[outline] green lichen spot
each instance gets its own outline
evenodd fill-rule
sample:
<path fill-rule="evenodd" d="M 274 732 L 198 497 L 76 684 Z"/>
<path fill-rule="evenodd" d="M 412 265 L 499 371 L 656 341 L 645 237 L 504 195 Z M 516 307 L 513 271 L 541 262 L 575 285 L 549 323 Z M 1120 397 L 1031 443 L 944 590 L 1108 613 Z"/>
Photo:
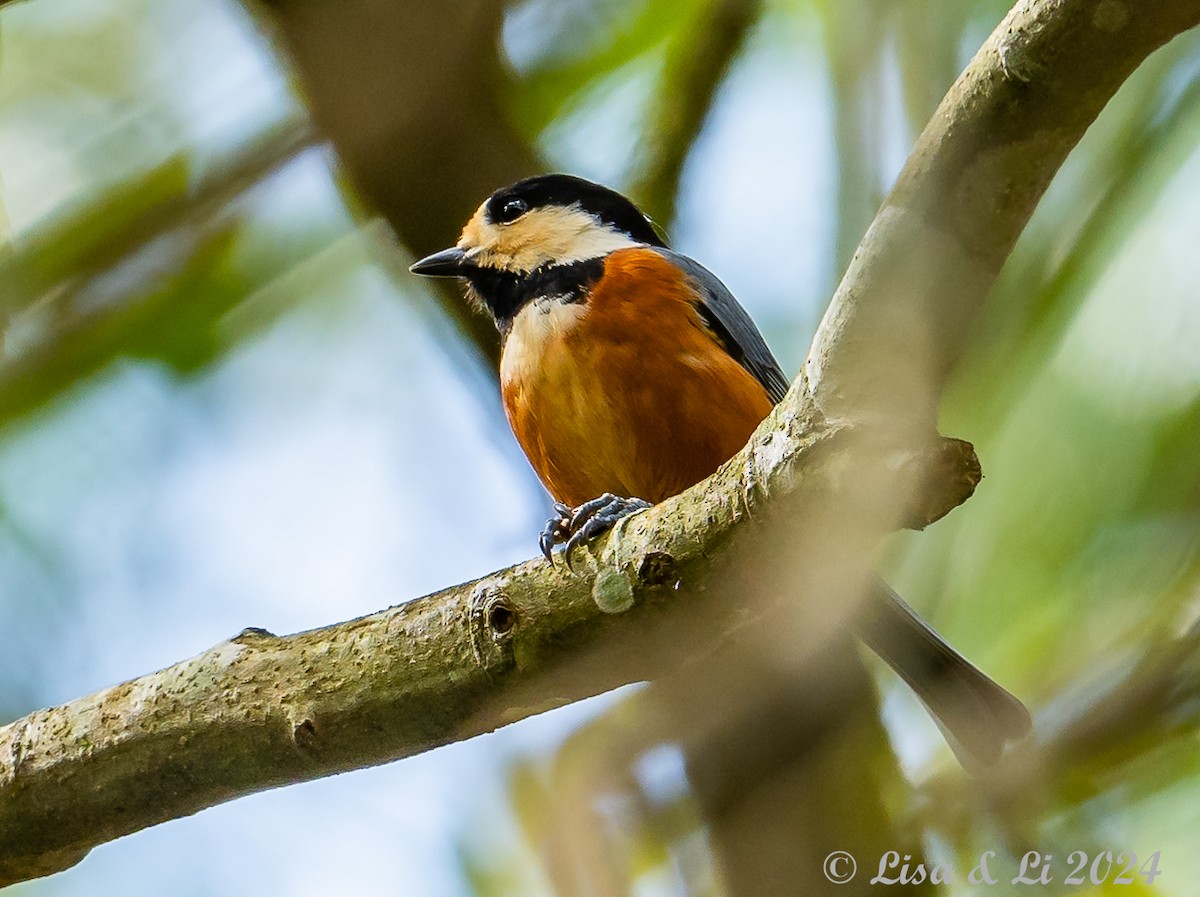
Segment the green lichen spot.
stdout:
<path fill-rule="evenodd" d="M 594 584 L 592 592 L 594 601 L 602 612 L 612 614 L 622 613 L 630 609 L 634 603 L 634 598 L 632 585 L 628 576 L 620 571 L 605 570 L 598 574 Z"/>

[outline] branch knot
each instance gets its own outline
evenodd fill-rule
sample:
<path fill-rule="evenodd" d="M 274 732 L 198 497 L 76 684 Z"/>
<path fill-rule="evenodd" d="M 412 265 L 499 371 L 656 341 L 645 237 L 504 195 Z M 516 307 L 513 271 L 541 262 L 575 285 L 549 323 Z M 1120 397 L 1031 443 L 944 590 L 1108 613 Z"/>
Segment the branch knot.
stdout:
<path fill-rule="evenodd" d="M 491 671 L 499 672 L 515 666 L 515 656 L 512 643 L 521 620 L 517 607 L 502 589 L 505 580 L 490 578 L 479 582 L 471 592 L 468 615 L 473 650 L 477 661 Z"/>

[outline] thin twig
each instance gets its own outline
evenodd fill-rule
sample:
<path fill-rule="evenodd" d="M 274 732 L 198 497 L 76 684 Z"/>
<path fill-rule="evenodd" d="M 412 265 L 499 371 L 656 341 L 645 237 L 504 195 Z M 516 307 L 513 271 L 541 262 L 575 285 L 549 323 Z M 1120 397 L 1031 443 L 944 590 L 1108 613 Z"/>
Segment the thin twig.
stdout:
<path fill-rule="evenodd" d="M 709 116 L 716 93 L 742 48 L 752 27 L 762 17 L 762 0 L 710 0 L 692 26 L 676 37 L 668 49 L 662 81 L 646 127 L 646 151 L 630 191 L 651 218 L 666 228 L 673 221 L 680 177 L 685 160 Z"/>

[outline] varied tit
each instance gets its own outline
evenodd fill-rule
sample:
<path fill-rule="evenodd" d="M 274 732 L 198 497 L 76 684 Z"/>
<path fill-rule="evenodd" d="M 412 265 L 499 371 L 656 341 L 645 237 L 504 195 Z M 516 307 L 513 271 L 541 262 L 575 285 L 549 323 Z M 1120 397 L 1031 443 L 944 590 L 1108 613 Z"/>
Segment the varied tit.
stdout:
<path fill-rule="evenodd" d="M 790 384 L 749 316 L 725 286 L 702 265 L 669 249 L 647 217 L 622 195 L 597 184 L 561 173 L 526 179 L 492 193 L 466 225 L 456 246 L 420 260 L 410 270 L 426 276 L 463 278 L 469 298 L 493 317 L 501 337 L 500 383 L 504 408 L 516 437 L 556 504 L 540 542 L 547 559 L 554 545 L 565 542 L 567 560 L 574 545 L 602 533 L 623 516 L 663 500 L 706 478 L 744 446 L 755 428 L 783 396 Z M 951 648 L 883 583 L 877 584 L 859 625 L 859 634 L 911 686 L 946 731 L 960 756 L 972 763 L 993 763 L 1007 742 L 1025 736 L 1031 724 L 1025 706 Z"/>

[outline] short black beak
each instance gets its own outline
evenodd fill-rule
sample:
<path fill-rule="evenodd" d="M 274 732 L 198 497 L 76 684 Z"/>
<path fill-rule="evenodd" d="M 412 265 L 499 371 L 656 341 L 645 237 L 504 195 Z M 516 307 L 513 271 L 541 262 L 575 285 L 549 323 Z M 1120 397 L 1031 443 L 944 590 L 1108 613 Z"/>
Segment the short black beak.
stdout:
<path fill-rule="evenodd" d="M 456 246 L 425 257 L 412 265 L 409 270 L 413 273 L 420 275 L 434 277 L 441 277 L 464 276 L 468 267 L 466 254 Z"/>

